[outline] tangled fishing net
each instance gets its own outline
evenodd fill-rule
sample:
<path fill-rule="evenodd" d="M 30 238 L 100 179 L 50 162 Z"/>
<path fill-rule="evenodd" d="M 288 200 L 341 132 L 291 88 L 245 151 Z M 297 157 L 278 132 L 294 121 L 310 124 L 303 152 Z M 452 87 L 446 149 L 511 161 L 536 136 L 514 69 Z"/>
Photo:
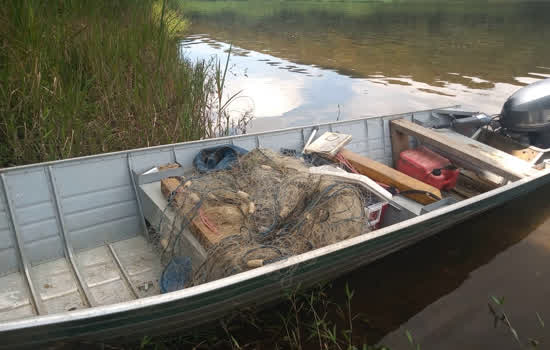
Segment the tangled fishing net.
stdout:
<path fill-rule="evenodd" d="M 370 231 L 365 208 L 378 200 L 373 194 L 358 185 L 346 182 L 332 176 L 311 175 L 308 169 L 311 165 L 296 157 L 286 156 L 267 149 L 255 149 L 241 157 L 228 169 L 182 178 L 170 178 L 173 183 L 172 189 L 162 188 L 169 201 L 169 205 L 176 215 L 169 228 L 161 225 L 159 233 L 164 264 L 174 257 L 182 255 L 182 234 L 187 230 L 191 231 L 206 250 L 206 259 L 198 266 L 193 266 L 191 276 L 186 283 L 186 287 L 218 279 L 341 241 Z"/>

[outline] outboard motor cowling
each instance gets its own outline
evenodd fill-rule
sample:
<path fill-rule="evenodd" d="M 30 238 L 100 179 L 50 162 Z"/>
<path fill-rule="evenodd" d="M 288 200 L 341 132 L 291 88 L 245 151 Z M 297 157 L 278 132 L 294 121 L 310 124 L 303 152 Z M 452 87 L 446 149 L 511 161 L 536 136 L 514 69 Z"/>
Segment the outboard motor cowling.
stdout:
<path fill-rule="evenodd" d="M 550 131 L 550 78 L 548 78 L 529 85 L 520 89 L 510 96 L 503 106 L 500 118 L 500 124 L 506 129 L 513 132 L 526 133 L 545 133 Z"/>

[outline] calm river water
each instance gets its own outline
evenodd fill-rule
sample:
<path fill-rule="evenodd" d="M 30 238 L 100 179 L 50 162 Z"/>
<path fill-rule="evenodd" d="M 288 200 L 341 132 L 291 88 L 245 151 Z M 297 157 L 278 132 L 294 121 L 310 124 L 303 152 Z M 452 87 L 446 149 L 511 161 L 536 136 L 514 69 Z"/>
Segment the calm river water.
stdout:
<path fill-rule="evenodd" d="M 371 2 L 337 1 L 251 1 L 184 1 L 186 13 L 192 20 L 191 33 L 182 44 L 184 54 L 192 59 L 225 57 L 229 44 L 233 46 L 226 92 L 228 96 L 242 90 L 241 97 L 230 107 L 235 115 L 250 110 L 257 117 L 250 128 L 256 131 L 371 115 L 389 114 L 458 104 L 489 113 L 498 113 L 506 98 L 521 86 L 550 76 L 550 3 L 543 1 L 495 0 L 474 1 L 448 0 L 432 1 L 412 0 Z M 550 205 L 550 187 L 458 226 L 402 252 L 392 255 L 335 282 L 334 297 L 339 298 L 346 280 L 355 291 L 354 311 L 364 314 L 370 321 L 355 331 L 356 335 L 400 349 L 410 347 L 404 332 L 408 329 L 423 349 L 486 349 L 519 348 L 510 331 L 501 325 L 495 328 L 487 304 L 491 296 L 504 297 L 504 308 L 522 340 L 537 339 L 547 348 L 550 344 Z M 537 314 L 548 323 L 543 328 Z"/>

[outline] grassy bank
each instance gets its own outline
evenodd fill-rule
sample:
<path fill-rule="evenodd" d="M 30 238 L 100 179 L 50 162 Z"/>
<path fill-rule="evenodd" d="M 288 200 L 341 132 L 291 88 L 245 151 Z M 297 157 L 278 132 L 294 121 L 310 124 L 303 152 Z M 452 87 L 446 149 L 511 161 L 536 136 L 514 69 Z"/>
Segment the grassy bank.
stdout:
<path fill-rule="evenodd" d="M 226 132 L 227 128 L 216 128 L 216 121 L 220 123 L 224 110 L 216 106 L 218 99 L 222 66 L 207 62 L 190 62 L 182 61 L 177 42 L 188 24 L 170 0 L 99 0 L 95 1 L 71 0 L 48 2 L 37 0 L 9 0 L 0 10 L 0 119 L 0 166 L 9 166 L 146 146 L 198 139 Z"/>

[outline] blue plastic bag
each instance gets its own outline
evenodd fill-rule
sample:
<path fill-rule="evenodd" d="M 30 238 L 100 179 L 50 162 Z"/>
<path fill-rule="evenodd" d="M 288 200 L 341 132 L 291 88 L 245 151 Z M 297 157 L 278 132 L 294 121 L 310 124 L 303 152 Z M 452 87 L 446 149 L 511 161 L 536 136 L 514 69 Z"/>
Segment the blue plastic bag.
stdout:
<path fill-rule="evenodd" d="M 229 169 L 239 156 L 246 154 L 248 151 L 240 147 L 232 145 L 222 145 L 201 150 L 194 159 L 193 164 L 200 173 Z"/>
<path fill-rule="evenodd" d="M 174 257 L 165 268 L 162 274 L 160 282 L 160 289 L 161 293 L 166 293 L 178 290 L 185 288 L 185 284 L 186 284 L 191 275 L 192 271 L 191 259 L 188 257 Z"/>

